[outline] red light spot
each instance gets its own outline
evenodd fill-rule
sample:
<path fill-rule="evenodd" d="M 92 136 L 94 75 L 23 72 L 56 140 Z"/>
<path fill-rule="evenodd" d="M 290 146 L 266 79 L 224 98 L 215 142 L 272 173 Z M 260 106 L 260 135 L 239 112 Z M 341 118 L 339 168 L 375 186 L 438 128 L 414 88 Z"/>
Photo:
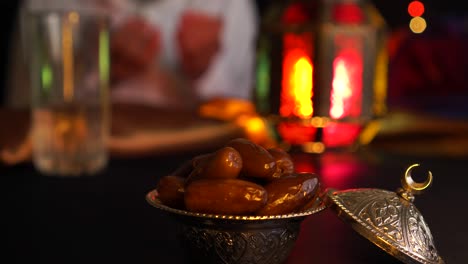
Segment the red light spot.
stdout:
<path fill-rule="evenodd" d="M 304 6 L 302 4 L 298 3 L 297 4 L 293 4 L 286 9 L 282 17 L 282 21 L 288 24 L 295 24 L 304 23 L 308 21 L 309 20 L 309 16 L 305 10 Z"/>
<path fill-rule="evenodd" d="M 353 123 L 330 123 L 324 128 L 323 135 L 323 141 L 326 146 L 331 148 L 343 146 L 350 146 L 354 144 L 357 140 L 362 130 L 362 125 Z"/>
<path fill-rule="evenodd" d="M 284 141 L 290 144 L 299 145 L 312 141 L 315 137 L 316 133 L 316 128 L 312 126 L 308 126 L 296 123 L 292 123 L 282 122 L 277 127 L 279 133 Z"/>
<path fill-rule="evenodd" d="M 408 7 L 408 13 L 411 15 L 409 16 L 415 17 L 422 16 L 425 10 L 424 4 L 421 2 L 416 0 L 411 2 Z"/>
<path fill-rule="evenodd" d="M 364 15 L 360 7 L 357 5 L 353 3 L 346 3 L 342 4 L 338 4 L 334 6 L 333 11 L 333 18 L 336 22 L 341 23 L 349 24 L 360 23 L 364 20 Z"/>
<path fill-rule="evenodd" d="M 293 156 L 293 160 L 295 167 L 295 171 L 297 172 L 301 172 L 318 173 L 318 168 L 316 168 L 316 163 L 315 165 L 316 160 L 313 159 L 309 154 L 305 153 L 295 153 L 297 154 Z"/>

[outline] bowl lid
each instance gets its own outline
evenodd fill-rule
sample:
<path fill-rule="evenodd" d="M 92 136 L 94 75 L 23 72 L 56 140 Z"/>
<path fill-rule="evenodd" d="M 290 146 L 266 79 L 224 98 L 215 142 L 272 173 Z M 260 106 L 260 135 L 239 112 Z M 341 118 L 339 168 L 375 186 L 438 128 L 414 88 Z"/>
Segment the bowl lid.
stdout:
<path fill-rule="evenodd" d="M 339 191 L 332 189 L 328 190 L 324 195 L 326 204 L 336 212 L 340 218 L 351 225 L 354 230 L 391 255 L 405 263 L 441 264 L 445 263 L 436 250 L 431 232 L 423 217 L 413 203 L 415 194 L 419 194 L 431 185 L 432 181 L 432 173 L 428 170 L 428 176 L 425 182 L 421 183 L 415 182 L 412 178 L 411 173 L 412 169 L 420 164 L 412 164 L 401 178 L 402 187 L 395 192 L 378 189 L 352 189 Z"/>

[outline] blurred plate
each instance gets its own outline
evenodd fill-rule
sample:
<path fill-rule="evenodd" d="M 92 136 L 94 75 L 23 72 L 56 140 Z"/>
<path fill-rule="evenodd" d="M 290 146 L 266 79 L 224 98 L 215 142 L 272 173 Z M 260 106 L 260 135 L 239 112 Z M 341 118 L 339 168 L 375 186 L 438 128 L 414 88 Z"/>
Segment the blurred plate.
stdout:
<path fill-rule="evenodd" d="M 185 151 L 191 151 L 212 149 L 220 146 L 230 139 L 243 136 L 243 130 L 235 123 L 200 117 L 195 111 L 177 111 L 146 106 L 126 104 L 115 104 L 112 109 L 112 119 L 111 136 L 109 142 L 109 149 L 112 156 L 127 157 L 133 157 L 141 155 L 164 154 Z M 32 151 L 29 132 L 30 122 L 30 113 L 28 109 L 10 109 L 2 108 L 0 112 L 0 122 L 4 129 L 0 129 L 0 163 L 14 164 L 30 160 Z"/>
<path fill-rule="evenodd" d="M 144 106 L 124 105 L 118 105 L 113 109 L 112 134 L 109 144 L 109 147 L 112 154 L 122 156 L 130 155 L 131 156 L 138 155 L 157 154 L 190 150 L 213 148 L 218 146 L 230 139 L 242 136 L 242 129 L 234 123 L 202 118 L 195 111 L 174 111 Z"/>

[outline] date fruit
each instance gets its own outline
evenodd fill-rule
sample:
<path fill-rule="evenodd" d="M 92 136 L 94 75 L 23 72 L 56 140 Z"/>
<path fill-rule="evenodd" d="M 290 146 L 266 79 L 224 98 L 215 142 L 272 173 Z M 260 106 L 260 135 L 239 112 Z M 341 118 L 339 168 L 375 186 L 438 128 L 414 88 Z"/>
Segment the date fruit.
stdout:
<path fill-rule="evenodd" d="M 257 215 L 277 215 L 286 214 L 297 211 L 300 208 L 304 207 L 316 194 L 319 186 L 319 182 L 317 176 L 311 173 L 298 173 L 287 177 L 281 178 L 271 182 L 264 187 L 268 194 L 268 199 L 266 205 L 257 212 Z"/>
<path fill-rule="evenodd" d="M 156 189 L 158 193 L 159 198 L 162 203 L 170 207 L 181 209 L 185 207 L 184 196 L 185 189 L 184 188 L 185 178 L 178 176 L 172 175 L 168 175 L 161 178 L 158 183 Z"/>
<path fill-rule="evenodd" d="M 206 163 L 202 168 L 200 176 L 203 178 L 236 178 L 239 174 L 242 168 L 243 162 L 241 157 L 238 151 L 231 147 L 225 147 L 216 151 L 212 157 Z"/>
<path fill-rule="evenodd" d="M 188 211 L 194 212 L 214 214 L 237 215 L 248 215 L 253 214 L 258 210 L 265 205 L 267 198 L 267 193 L 263 187 L 252 182 L 236 179 L 201 179 L 191 183 L 186 187 L 185 194 L 185 205 Z"/>
<path fill-rule="evenodd" d="M 238 151 L 231 147 L 225 147 L 220 149 L 215 152 L 210 154 L 197 156 L 198 157 L 192 161 L 194 168 L 187 179 L 186 184 L 198 179 L 209 178 L 236 178 L 239 174 L 242 168 L 242 159 Z"/>
<path fill-rule="evenodd" d="M 294 164 L 290 155 L 284 150 L 280 148 L 271 148 L 267 150 L 273 157 L 275 159 L 276 165 L 276 170 L 272 176 L 273 179 L 276 179 L 281 178 L 290 174 L 294 172 Z"/>
<path fill-rule="evenodd" d="M 283 215 L 302 211 L 312 208 L 317 205 L 320 189 L 320 183 L 316 174 L 310 173 L 296 173 L 294 163 L 289 153 L 280 148 L 265 148 L 245 138 L 237 138 L 230 141 L 223 147 L 212 152 L 196 156 L 184 163 L 171 174 L 160 179 L 156 188 L 161 202 L 169 207 L 186 210 L 192 212 L 221 215 L 241 215 L 260 216 Z"/>
<path fill-rule="evenodd" d="M 241 172 L 245 177 L 261 178 L 266 179 L 270 179 L 276 170 L 276 165 L 274 157 L 263 147 L 248 140 L 243 138 L 237 138 L 228 142 L 227 146 L 231 147 L 237 150 L 242 158 L 243 162 L 243 166 Z"/>

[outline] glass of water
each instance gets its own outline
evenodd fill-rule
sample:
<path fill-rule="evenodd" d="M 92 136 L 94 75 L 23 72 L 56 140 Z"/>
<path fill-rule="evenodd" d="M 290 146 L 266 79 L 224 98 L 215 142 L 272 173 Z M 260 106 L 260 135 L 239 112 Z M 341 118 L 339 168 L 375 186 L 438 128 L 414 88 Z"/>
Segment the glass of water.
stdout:
<path fill-rule="evenodd" d="M 67 176 L 92 175 L 97 173 L 106 167 L 108 160 L 107 140 L 110 128 L 109 65 L 109 15 L 99 10 L 90 8 L 71 8 L 64 6 L 58 8 L 35 8 L 26 9 L 23 18 L 23 33 L 30 70 L 31 92 L 33 163 L 39 171 L 46 175 Z"/>

